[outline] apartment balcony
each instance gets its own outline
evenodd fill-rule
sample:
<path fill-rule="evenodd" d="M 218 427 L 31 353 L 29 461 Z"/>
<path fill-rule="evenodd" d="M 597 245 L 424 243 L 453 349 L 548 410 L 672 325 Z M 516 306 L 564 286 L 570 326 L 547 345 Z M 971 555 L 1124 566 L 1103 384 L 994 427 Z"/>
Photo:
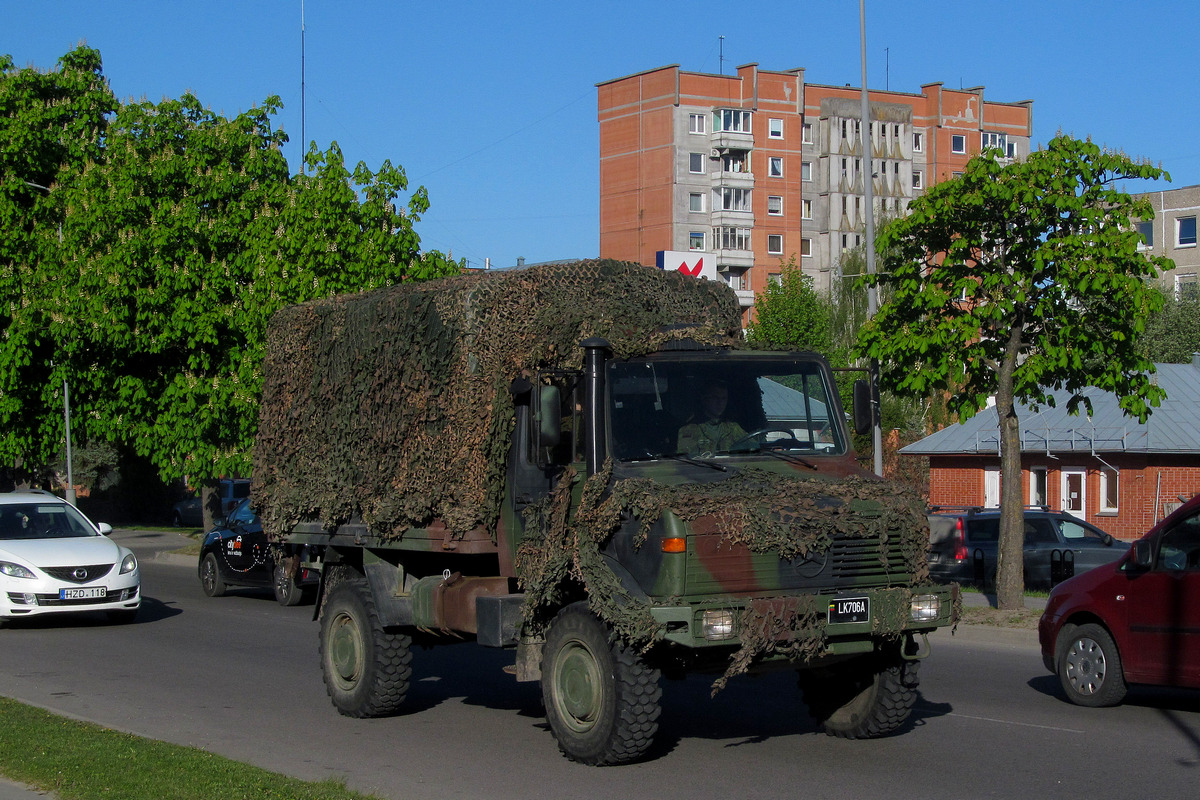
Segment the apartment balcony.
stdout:
<path fill-rule="evenodd" d="M 714 185 L 718 187 L 739 188 L 750 189 L 754 188 L 755 178 L 754 173 L 750 172 L 726 171 L 722 171 L 714 174 Z"/>
<path fill-rule="evenodd" d="M 730 270 L 743 271 L 749 269 L 754 266 L 754 255 L 752 250 L 722 249 L 718 247 L 716 250 L 718 271 L 725 272 Z"/>
<path fill-rule="evenodd" d="M 711 215 L 711 225 L 715 227 L 753 227 L 754 223 L 754 213 L 750 211 L 714 210 Z M 729 251 L 732 252 L 742 252 L 740 251 Z"/>
<path fill-rule="evenodd" d="M 715 149 L 724 150 L 753 150 L 753 135 L 750 133 L 738 132 L 720 131 L 711 134 L 711 147 Z"/>

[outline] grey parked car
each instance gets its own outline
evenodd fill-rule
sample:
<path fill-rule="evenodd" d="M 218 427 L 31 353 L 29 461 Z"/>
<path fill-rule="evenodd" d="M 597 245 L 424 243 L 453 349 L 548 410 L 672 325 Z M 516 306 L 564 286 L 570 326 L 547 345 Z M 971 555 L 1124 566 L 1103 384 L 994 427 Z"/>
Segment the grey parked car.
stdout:
<path fill-rule="evenodd" d="M 1025 582 L 1028 587 L 1046 588 L 1074 575 L 1117 560 L 1127 552 L 1129 544 L 1118 542 L 1102 530 L 1065 512 L 1039 507 L 1025 507 L 1024 566 Z M 999 509 L 933 507 L 929 513 L 930 533 L 929 565 L 931 576 L 937 581 L 988 584 L 995 583 L 1000 515 Z"/>

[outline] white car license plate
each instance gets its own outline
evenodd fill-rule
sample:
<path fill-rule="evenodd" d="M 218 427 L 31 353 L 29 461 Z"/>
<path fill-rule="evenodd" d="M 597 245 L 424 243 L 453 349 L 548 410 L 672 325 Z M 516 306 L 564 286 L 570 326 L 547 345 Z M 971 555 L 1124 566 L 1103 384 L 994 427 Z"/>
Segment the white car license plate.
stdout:
<path fill-rule="evenodd" d="M 868 597 L 855 597 L 851 598 L 836 598 L 830 601 L 828 612 L 828 623 L 835 623 L 866 622 L 870 620 L 870 603 Z"/>
<path fill-rule="evenodd" d="M 60 599 L 67 600 L 92 599 L 106 597 L 107 591 L 106 587 L 90 587 L 88 588 L 66 588 L 60 589 Z"/>

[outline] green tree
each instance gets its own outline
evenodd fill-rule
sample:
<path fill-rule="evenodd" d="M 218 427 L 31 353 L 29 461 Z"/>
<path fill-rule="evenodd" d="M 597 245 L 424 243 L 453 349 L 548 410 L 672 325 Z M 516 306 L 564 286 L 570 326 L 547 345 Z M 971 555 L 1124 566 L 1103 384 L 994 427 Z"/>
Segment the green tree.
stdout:
<path fill-rule="evenodd" d="M 0 464 L 22 466 L 20 479 L 26 479 L 50 462 L 65 442 L 62 387 L 67 368 L 58 351 L 47 316 L 47 296 L 63 267 L 58 233 L 63 220 L 60 187 L 89 162 L 99 159 L 108 116 L 118 105 L 102 73 L 99 53 L 81 46 L 61 57 L 54 70 L 16 69 L 10 56 L 0 55 Z"/>
<path fill-rule="evenodd" d="M 1160 363 L 1189 363 L 1195 353 L 1200 353 L 1200 295 L 1193 294 L 1177 298 L 1174 293 L 1160 290 L 1163 305 L 1160 311 L 1152 315 L 1147 323 L 1146 330 L 1140 340 L 1140 350 L 1149 360 Z"/>
<path fill-rule="evenodd" d="M 793 257 L 782 265 L 779 283 L 772 282 L 755 299 L 754 318 L 747 327 L 747 336 L 750 341 L 794 349 L 828 353 L 831 343 L 831 326 L 829 306 L 814 290 L 812 278 L 803 274 Z"/>
<path fill-rule="evenodd" d="M 52 379 L 68 378 L 77 412 L 72 427 L 80 436 L 125 445 L 154 464 L 163 477 L 210 481 L 221 475 L 247 474 L 257 421 L 266 323 L 278 308 L 305 300 L 453 273 L 460 267 L 437 252 L 423 252 L 414 225 L 429 205 L 424 187 L 411 192 L 404 207 L 396 199 L 409 188 L 403 171 L 386 161 L 375 173 L 362 164 L 349 171 L 336 144 L 322 152 L 313 145 L 306 157 L 309 174 L 290 175 L 280 149 L 287 137 L 270 125 L 278 97 L 229 119 L 210 111 L 190 94 L 178 99 L 120 105 L 109 117 L 98 147 L 58 171 L 46 199 L 56 228 L 53 242 L 41 235 L 43 257 L 18 287 L 18 305 L 32 309 L 19 335 L 48 344 L 54 360 Z M 43 458 L 55 449 L 44 442 L 54 411 L 45 401 L 28 452 Z M 99 54 L 82 48 L 77 52 L 99 76 Z M 15 358 L 29 358 L 30 345 L 15 348 Z"/>
<path fill-rule="evenodd" d="M 1149 205 L 1111 187 L 1114 180 L 1164 178 L 1163 170 L 1063 135 L 1022 161 L 1006 162 L 996 150 L 972 159 L 961 177 L 936 185 L 911 204 L 910 214 L 883 229 L 878 246 L 888 257 L 876 280 L 894 293 L 861 333 L 859 354 L 880 360 L 884 382 L 898 393 L 920 397 L 949 392 L 951 407 L 966 419 L 984 408 L 994 395 L 1000 423 L 1002 494 L 997 592 L 1002 609 L 1023 606 L 1021 447 L 1015 402 L 1053 406 L 1052 390 L 1070 391 L 1069 411 L 1091 406 L 1082 392 L 1091 385 L 1117 394 L 1126 413 L 1144 420 L 1165 394 L 1149 379 L 1153 366 L 1134 346 L 1159 298 L 1146 281 L 1171 262 L 1143 255 L 1131 220 L 1150 215 Z"/>

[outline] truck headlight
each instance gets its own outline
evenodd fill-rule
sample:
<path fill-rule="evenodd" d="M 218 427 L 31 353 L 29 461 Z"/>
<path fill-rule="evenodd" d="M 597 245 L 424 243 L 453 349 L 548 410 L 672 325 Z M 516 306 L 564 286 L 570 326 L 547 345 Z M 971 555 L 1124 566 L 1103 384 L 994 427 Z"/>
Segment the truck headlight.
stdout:
<path fill-rule="evenodd" d="M 734 616 L 732 610 L 722 609 L 710 609 L 702 612 L 701 623 L 703 636 L 706 640 L 715 641 L 733 638 L 735 631 Z"/>
<path fill-rule="evenodd" d="M 911 600 L 910 611 L 910 620 L 914 622 L 929 622 L 937 619 L 940 614 L 940 597 L 936 595 L 914 595 Z"/>

